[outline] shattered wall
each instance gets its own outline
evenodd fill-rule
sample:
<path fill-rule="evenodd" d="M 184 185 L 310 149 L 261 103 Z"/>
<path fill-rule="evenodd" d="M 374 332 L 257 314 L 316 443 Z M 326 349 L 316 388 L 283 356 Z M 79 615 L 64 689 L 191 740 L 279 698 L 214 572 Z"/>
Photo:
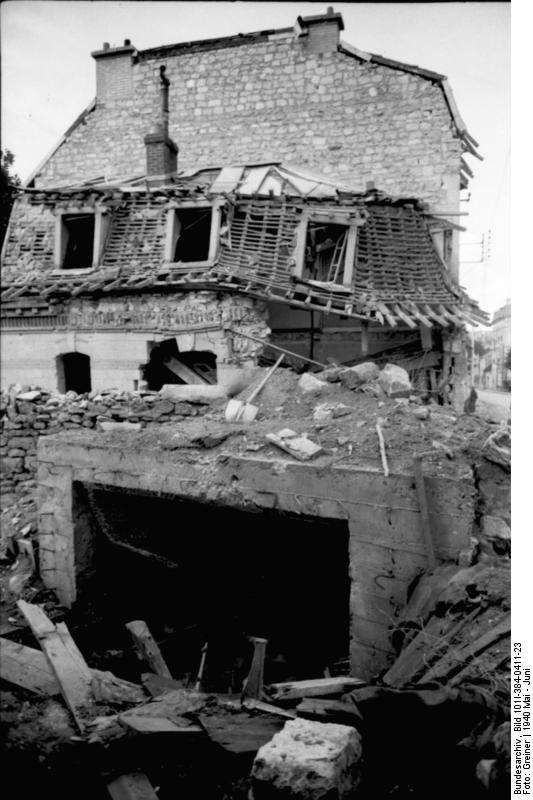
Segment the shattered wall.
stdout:
<path fill-rule="evenodd" d="M 191 292 L 177 294 L 142 294 L 126 296 L 106 296 L 95 299 L 77 298 L 55 306 L 56 314 L 50 317 L 20 314 L 3 319 L 2 350 L 2 386 L 7 387 L 11 384 L 34 385 L 50 390 L 58 389 L 58 380 L 56 358 L 64 352 L 82 352 L 91 358 L 91 387 L 97 390 L 113 388 L 130 391 L 135 388 L 134 381 L 142 381 L 140 367 L 148 361 L 151 342 L 177 337 L 179 350 L 206 350 L 215 353 L 218 364 L 253 359 L 261 346 L 239 337 L 230 351 L 229 342 L 223 331 L 223 326 L 232 325 L 246 333 L 261 337 L 268 333 L 266 305 L 262 302 L 244 296 L 207 292 Z"/>
<path fill-rule="evenodd" d="M 132 91 L 117 99 L 115 95 L 97 99 L 97 106 L 71 134 L 46 165 L 35 183 L 40 186 L 50 186 L 105 174 L 108 178 L 145 173 L 144 135 L 151 130 L 159 112 L 159 95 L 154 77 L 157 66 L 164 63 L 170 82 L 170 135 L 179 145 L 179 170 L 218 165 L 280 161 L 306 167 L 347 182 L 362 190 L 370 179 L 382 190 L 394 195 L 415 196 L 449 208 L 458 201 L 460 146 L 441 88 L 430 80 L 399 70 L 359 60 L 343 52 L 310 53 L 291 32 L 235 46 L 192 49 L 168 48 L 140 53 L 138 64 L 132 64 Z"/>

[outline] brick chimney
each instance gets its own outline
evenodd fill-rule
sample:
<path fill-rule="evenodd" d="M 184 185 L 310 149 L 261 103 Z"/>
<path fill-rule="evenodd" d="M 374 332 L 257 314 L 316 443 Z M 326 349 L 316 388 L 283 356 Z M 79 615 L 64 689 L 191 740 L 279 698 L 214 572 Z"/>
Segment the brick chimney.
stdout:
<path fill-rule="evenodd" d="M 303 50 L 311 54 L 332 52 L 336 52 L 340 41 L 340 31 L 344 30 L 344 23 L 341 13 L 335 13 L 333 7 L 328 7 L 326 14 L 303 17 L 298 17 L 296 22 L 295 29 L 297 36 L 301 41 Z"/>
<path fill-rule="evenodd" d="M 177 163 L 178 147 L 169 136 L 169 114 L 168 89 L 170 82 L 165 74 L 166 66 L 160 66 L 160 97 L 161 105 L 159 122 L 156 124 L 154 132 L 147 134 L 144 138 L 146 150 L 146 176 L 164 175 L 177 172 Z"/>
<path fill-rule="evenodd" d="M 136 60 L 136 49 L 127 38 L 123 46 L 111 47 L 109 43 L 105 42 L 102 49 L 91 53 L 96 62 L 96 86 L 97 104 L 103 104 L 131 98 L 133 91 L 133 65 Z"/>

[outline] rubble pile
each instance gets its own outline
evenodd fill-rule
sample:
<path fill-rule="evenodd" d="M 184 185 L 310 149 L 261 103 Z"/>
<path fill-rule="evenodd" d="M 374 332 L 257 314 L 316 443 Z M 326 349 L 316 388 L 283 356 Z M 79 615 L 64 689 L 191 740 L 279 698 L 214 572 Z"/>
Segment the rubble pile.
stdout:
<path fill-rule="evenodd" d="M 178 793 L 229 800 L 372 798 L 408 795 L 416 798 L 435 797 L 496 795 L 508 781 L 510 560 L 510 426 L 493 423 L 473 413 L 457 413 L 414 390 L 407 373 L 396 365 L 377 366 L 371 362 L 351 367 L 329 367 L 322 372 L 299 374 L 284 366 L 274 371 L 254 400 L 259 412 L 250 422 L 227 419 L 228 392 L 217 386 L 166 385 L 160 392 L 92 392 L 86 395 L 55 395 L 30 387 L 1 394 L 0 406 L 4 468 L 7 475 L 0 573 L 5 599 L 1 627 L 4 650 L 0 674 L 6 693 L 8 747 L 14 755 L 30 749 L 38 760 L 57 765 L 59 781 L 72 774 L 72 765 L 85 764 L 89 796 L 171 797 Z M 36 534 L 36 509 L 32 494 L 38 436 L 65 431 L 75 440 L 83 429 L 107 432 L 109 444 L 127 433 L 140 451 L 156 442 L 161 449 L 185 449 L 184 458 L 201 462 L 209 480 L 209 465 L 232 454 L 279 462 L 292 458 L 326 468 L 343 463 L 387 476 L 389 472 L 413 475 L 413 459 L 423 460 L 425 474 L 471 479 L 475 485 L 475 520 L 469 544 L 455 562 L 447 562 L 421 573 L 409 588 L 407 605 L 391 620 L 389 631 L 394 654 L 385 671 L 368 681 L 335 673 L 262 686 L 267 641 L 256 637 L 241 695 L 208 691 L 217 666 L 207 642 L 198 654 L 199 675 L 174 678 L 164 656 L 144 621 L 137 620 L 126 625 L 134 640 L 131 652 L 136 665 L 124 671 L 124 649 L 110 649 L 93 661 L 98 645 L 84 646 L 87 665 L 63 620 L 68 619 L 37 579 L 38 555 L 31 543 Z M 235 399 L 245 404 L 265 377 L 267 370 L 250 371 Z M 434 785 L 434 756 L 457 767 Z M 387 724 L 387 770 L 383 769 L 383 722 Z M 33 637 L 47 612 L 46 635 Z M 431 737 L 420 737 L 420 730 L 432 730 Z"/>

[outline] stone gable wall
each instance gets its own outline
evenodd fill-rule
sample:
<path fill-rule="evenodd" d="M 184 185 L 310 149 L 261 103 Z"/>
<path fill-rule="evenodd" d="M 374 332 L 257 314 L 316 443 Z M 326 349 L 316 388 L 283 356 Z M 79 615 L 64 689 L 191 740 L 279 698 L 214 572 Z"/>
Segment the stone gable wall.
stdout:
<path fill-rule="evenodd" d="M 85 118 L 47 164 L 35 183 L 42 187 L 106 173 L 109 178 L 130 176 L 145 172 L 144 136 L 153 130 L 159 114 L 158 66 L 165 64 L 170 84 L 170 135 L 179 146 L 178 169 L 240 163 L 254 163 L 276 160 L 314 170 L 364 189 L 370 179 L 384 192 L 420 197 L 436 204 L 449 202 L 449 184 L 458 186 L 461 145 L 440 87 L 423 77 L 359 60 L 342 52 L 314 53 L 305 50 L 302 41 L 287 36 L 271 41 L 196 52 L 141 54 L 138 64 L 131 64 L 133 93 L 115 101 L 112 93 Z M 117 80 L 123 81 L 123 62 L 117 73 Z"/>

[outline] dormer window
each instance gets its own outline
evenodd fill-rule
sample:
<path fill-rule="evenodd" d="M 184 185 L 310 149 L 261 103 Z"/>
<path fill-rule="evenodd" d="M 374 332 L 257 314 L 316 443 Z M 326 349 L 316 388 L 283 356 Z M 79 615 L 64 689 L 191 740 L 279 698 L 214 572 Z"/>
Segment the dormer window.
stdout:
<path fill-rule="evenodd" d="M 95 220 L 95 214 L 76 214 L 72 215 L 64 215 L 62 219 L 64 243 L 64 255 L 62 265 L 62 269 L 87 269 L 92 267 L 93 263 Z"/>
<path fill-rule="evenodd" d="M 173 262 L 200 262 L 207 261 L 209 256 L 209 247 L 212 219 L 212 208 L 201 208 L 199 209 L 183 209 L 175 212 L 175 221 L 176 241 L 174 252 Z"/>
<path fill-rule="evenodd" d="M 340 290 L 352 290 L 352 285 L 358 225 L 362 224 L 362 220 L 350 219 L 337 214 L 316 212 L 309 216 L 304 212 L 297 235 L 296 263 L 293 276 L 301 281 L 327 289 Z"/>
<path fill-rule="evenodd" d="M 178 266 L 183 265 L 210 265 L 215 261 L 218 242 L 218 236 L 220 224 L 220 209 L 218 205 L 206 204 L 193 205 L 187 205 L 171 208 L 168 213 L 167 224 L 167 236 L 165 260 Z"/>
<path fill-rule="evenodd" d="M 63 210 L 58 214 L 56 222 L 55 251 L 55 270 L 67 270 L 71 272 L 83 272 L 94 268 L 99 265 L 101 259 L 107 227 L 107 217 L 105 209 L 91 207 L 77 208 Z"/>

